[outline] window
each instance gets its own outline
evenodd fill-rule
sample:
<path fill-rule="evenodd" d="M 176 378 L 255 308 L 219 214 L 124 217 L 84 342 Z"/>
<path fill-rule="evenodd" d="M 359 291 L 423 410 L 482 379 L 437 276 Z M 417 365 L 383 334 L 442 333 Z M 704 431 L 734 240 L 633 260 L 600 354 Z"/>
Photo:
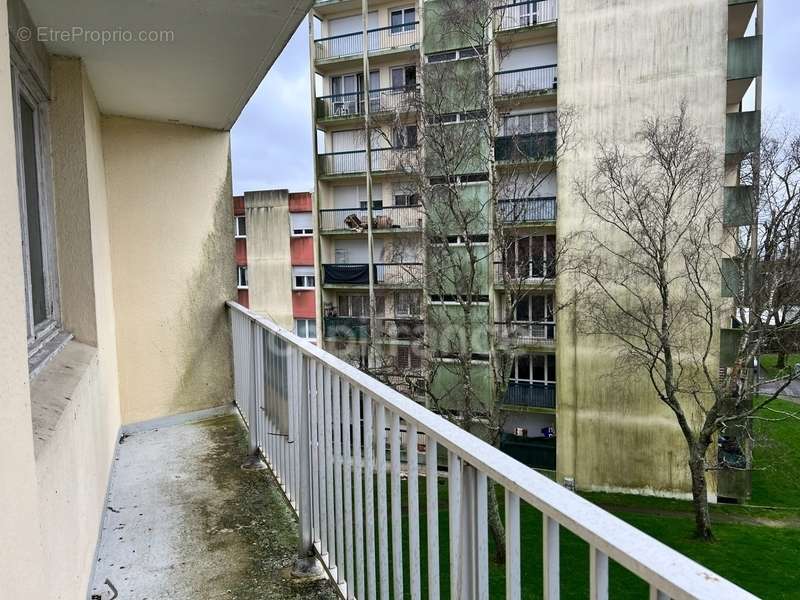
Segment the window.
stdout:
<path fill-rule="evenodd" d="M 315 282 L 314 267 L 308 266 L 298 266 L 292 268 L 293 284 L 293 289 L 315 289 Z"/>
<path fill-rule="evenodd" d="M 396 357 L 396 367 L 400 372 L 410 369 L 417 369 L 421 368 L 421 358 L 419 349 L 411 346 L 398 346 Z"/>
<path fill-rule="evenodd" d="M 536 235 L 520 238 L 512 242 L 508 247 L 505 264 L 508 274 L 512 277 L 524 279 L 531 278 L 555 278 L 555 262 L 556 244 L 554 235 Z"/>
<path fill-rule="evenodd" d="M 545 112 L 529 113 L 504 116 L 500 128 L 500 135 L 508 137 L 516 135 L 524 135 L 540 133 L 551 133 L 556 131 L 557 123 L 557 114 L 551 110 Z"/>
<path fill-rule="evenodd" d="M 373 210 L 378 210 L 383 208 L 383 200 L 373 200 L 372 206 Z M 366 199 L 359 201 L 359 206 L 360 210 L 364 211 L 368 208 Z"/>
<path fill-rule="evenodd" d="M 394 206 L 400 207 L 404 207 L 419 206 L 419 195 L 415 193 L 395 192 L 393 198 Z"/>
<path fill-rule="evenodd" d="M 475 110 L 473 111 L 447 113 L 436 115 L 431 115 L 429 118 L 430 122 L 436 124 L 448 124 L 469 122 L 478 121 L 486 119 L 487 115 L 486 110 Z"/>
<path fill-rule="evenodd" d="M 556 356 L 553 354 L 524 354 L 516 357 L 512 368 L 511 381 L 522 383 L 541 383 L 547 385 L 556 381 Z"/>
<path fill-rule="evenodd" d="M 416 87 L 416 66 L 412 65 L 408 66 L 396 67 L 391 69 L 391 83 L 393 89 Z"/>
<path fill-rule="evenodd" d="M 428 63 L 434 63 L 468 59 L 477 57 L 480 53 L 476 48 L 464 48 L 457 50 L 437 53 L 429 54 L 426 58 Z"/>
<path fill-rule="evenodd" d="M 457 235 L 447 236 L 446 241 L 449 246 L 459 246 L 466 245 L 467 239 L 474 245 L 482 245 L 488 243 L 488 234 L 478 234 L 469 236 Z M 434 245 L 443 245 L 442 238 L 436 238 L 433 242 Z"/>
<path fill-rule="evenodd" d="M 415 8 L 405 8 L 391 11 L 390 15 L 391 33 L 400 33 L 408 31 L 414 31 L 416 24 L 416 15 Z"/>
<path fill-rule="evenodd" d="M 475 174 L 468 174 L 457 176 L 442 176 L 432 177 L 429 179 L 430 185 L 434 186 L 439 185 L 454 185 L 485 182 L 488 181 L 488 173 L 477 173 Z"/>
<path fill-rule="evenodd" d="M 53 209 L 50 194 L 49 164 L 48 107 L 44 91 L 32 81 L 27 81 L 23 73 L 29 72 L 28 67 L 15 63 L 12 67 L 12 80 L 18 187 L 20 207 L 29 352 L 29 357 L 36 355 L 42 358 L 62 345 L 56 341 L 60 336 L 57 269 L 56 265 Z M 31 359 L 32 370 L 35 363 L 42 364 L 39 359 Z"/>
<path fill-rule="evenodd" d="M 395 316 L 400 317 L 407 317 L 418 316 L 420 313 L 420 300 L 418 294 L 407 292 L 397 292 L 395 300 Z"/>
<path fill-rule="evenodd" d="M 313 235 L 312 214 L 310 213 L 290 213 L 290 222 L 292 234 L 294 236 L 300 236 Z"/>
<path fill-rule="evenodd" d="M 235 216 L 235 238 L 246 238 L 246 220 L 245 216 Z"/>
<path fill-rule="evenodd" d="M 392 146 L 397 149 L 404 148 L 415 148 L 417 145 L 417 125 L 408 125 L 392 129 Z"/>
<path fill-rule="evenodd" d="M 237 287 L 240 289 L 248 289 L 247 270 L 247 266 L 237 266 Z"/>
<path fill-rule="evenodd" d="M 295 319 L 295 334 L 302 338 L 311 339 L 316 339 L 316 323 L 314 319 Z"/>
<path fill-rule="evenodd" d="M 352 317 L 369 317 L 369 297 L 366 295 L 338 295 L 338 312 L 339 316 Z"/>

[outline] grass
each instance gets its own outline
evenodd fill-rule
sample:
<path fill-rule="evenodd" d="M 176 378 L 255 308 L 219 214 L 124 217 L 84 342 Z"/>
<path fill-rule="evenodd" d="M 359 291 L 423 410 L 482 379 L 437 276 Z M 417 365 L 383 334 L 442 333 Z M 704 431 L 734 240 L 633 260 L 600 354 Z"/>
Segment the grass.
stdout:
<path fill-rule="evenodd" d="M 785 418 L 779 413 L 774 413 L 767 410 L 760 413 L 761 418 L 756 420 L 754 428 L 755 438 L 753 453 L 755 470 L 752 476 L 752 504 L 757 505 L 800 508 L 800 420 L 793 418 Z M 768 406 L 774 410 L 795 414 L 800 413 L 800 405 L 781 400 L 775 400 Z"/>
<path fill-rule="evenodd" d="M 770 379 L 776 378 L 784 374 L 789 374 L 794 365 L 800 362 L 800 354 L 790 354 L 786 356 L 786 368 L 782 370 L 778 369 L 777 366 L 778 354 L 764 354 L 759 359 L 760 366 Z"/>

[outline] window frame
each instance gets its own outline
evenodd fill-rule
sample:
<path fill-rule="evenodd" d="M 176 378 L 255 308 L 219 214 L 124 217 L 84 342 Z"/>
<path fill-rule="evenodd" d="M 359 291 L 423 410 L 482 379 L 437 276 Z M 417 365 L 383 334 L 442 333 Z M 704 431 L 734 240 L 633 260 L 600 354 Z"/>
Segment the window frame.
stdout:
<path fill-rule="evenodd" d="M 237 289 L 249 289 L 249 284 L 247 270 L 247 265 L 237 265 Z M 241 282 L 244 281 L 244 283 Z"/>
<path fill-rule="evenodd" d="M 297 336 L 304 339 L 316 339 L 316 320 L 313 318 L 294 318 L 294 331 Z M 309 335 L 309 326 L 312 325 L 314 329 L 313 335 Z M 301 334 L 300 327 L 302 323 L 304 326 Z"/>
<path fill-rule="evenodd" d="M 414 5 L 405 7 L 389 9 L 389 25 L 391 34 L 394 35 L 401 34 L 406 32 L 415 31 L 417 20 L 417 10 Z M 392 19 L 395 14 L 399 14 L 401 17 L 401 23 L 397 24 L 392 24 Z M 413 17 L 411 20 L 407 20 L 407 15 L 409 12 L 413 12 Z"/>
<path fill-rule="evenodd" d="M 31 68 L 12 46 L 10 63 L 16 171 L 20 220 L 26 317 L 26 332 L 28 349 L 29 367 L 33 376 L 37 366 L 41 366 L 49 356 L 60 349 L 70 336 L 62 333 L 55 225 L 55 211 L 52 192 L 52 166 L 50 160 L 50 139 L 49 100 L 47 92 L 31 74 Z M 42 252 L 42 266 L 47 317 L 38 324 L 34 322 L 27 207 L 21 105 L 23 99 L 33 111 L 37 194 Z"/>
<path fill-rule="evenodd" d="M 234 218 L 235 239 L 247 239 L 246 226 L 246 215 L 235 215 Z M 244 233 L 241 232 L 242 228 L 240 228 L 240 222 L 244 223 Z"/>

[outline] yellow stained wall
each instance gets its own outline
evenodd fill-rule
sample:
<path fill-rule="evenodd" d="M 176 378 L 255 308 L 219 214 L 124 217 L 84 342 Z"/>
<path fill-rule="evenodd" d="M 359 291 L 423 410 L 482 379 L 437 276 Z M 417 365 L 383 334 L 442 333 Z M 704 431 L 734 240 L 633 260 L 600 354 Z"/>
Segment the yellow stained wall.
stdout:
<path fill-rule="evenodd" d="M 293 330 L 292 289 L 292 273 L 290 255 L 290 217 L 288 207 L 288 190 L 271 190 L 245 193 L 245 200 L 247 227 L 248 280 L 250 309 L 268 317 L 283 327 Z"/>
<path fill-rule="evenodd" d="M 678 0 L 666 3 L 654 0 L 561 0 L 559 4 L 558 61 L 558 106 L 574 108 L 576 118 L 574 147 L 566 154 L 558 169 L 558 237 L 563 240 L 580 229 L 598 227 L 596 223 L 584 220 L 585 210 L 574 192 L 574 181 L 592 173 L 596 141 L 635 144 L 634 136 L 644 117 L 675 115 L 683 98 L 687 101 L 689 117 L 702 128 L 704 139 L 716 149 L 723 167 L 725 120 L 727 3 L 717 0 Z M 686 446 L 671 412 L 659 402 L 645 375 L 639 378 L 618 372 L 614 345 L 579 332 L 580 306 L 558 314 L 558 478 L 573 477 L 579 489 L 632 489 L 655 494 L 686 494 L 689 490 Z M 562 300 L 568 298 L 574 281 L 559 276 L 557 294 Z"/>
<path fill-rule="evenodd" d="M 234 245 L 228 132 L 119 117 L 103 117 L 101 127 L 105 160 L 111 242 L 111 261 L 123 423 L 129 423 L 221 405 L 232 400 L 230 341 L 224 302 L 235 295 Z"/>
<path fill-rule="evenodd" d="M 10 68 L 7 5 L 0 1 L 0 171 L 3 175 L 0 179 L 0 289 L 4 290 L 0 298 L 0 375 L 0 507 L 0 529 L 3 533 L 3 541 L 0 545 L 0 571 L 2 575 L 2 595 L 9 598 L 46 598 L 39 529 L 36 479 L 30 406 L 19 204 L 17 183 Z"/>

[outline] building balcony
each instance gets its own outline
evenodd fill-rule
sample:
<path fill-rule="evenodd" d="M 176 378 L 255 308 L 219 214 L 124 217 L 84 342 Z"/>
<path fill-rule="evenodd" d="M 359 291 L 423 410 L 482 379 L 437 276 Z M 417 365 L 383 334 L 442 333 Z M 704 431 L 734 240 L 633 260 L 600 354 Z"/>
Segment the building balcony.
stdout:
<path fill-rule="evenodd" d="M 503 32 L 536 27 L 542 25 L 551 25 L 557 23 L 558 13 L 558 5 L 557 0 L 539 0 L 541 1 L 516 2 L 494 7 L 495 20 L 495 27 L 497 32 Z"/>
<path fill-rule="evenodd" d="M 376 286 L 391 288 L 396 287 L 422 287 L 423 263 L 374 263 L 373 268 L 373 281 Z M 369 284 L 369 265 L 365 263 L 356 264 L 322 264 L 324 286 L 347 286 L 356 285 L 361 286 Z"/>
<path fill-rule="evenodd" d="M 421 341 L 424 336 L 424 323 L 419 316 L 409 316 L 397 317 L 392 318 L 386 317 L 379 317 L 378 322 L 381 337 L 386 340 L 415 341 Z"/>
<path fill-rule="evenodd" d="M 364 316 L 355 317 L 351 316 L 325 316 L 323 322 L 325 338 L 330 339 L 363 340 L 369 339 L 370 331 L 369 322 L 369 318 Z"/>
<path fill-rule="evenodd" d="M 741 102 L 753 79 L 762 74 L 762 52 L 763 40 L 762 36 L 749 36 L 730 39 L 728 43 L 727 66 L 727 96 L 726 101 L 728 105 L 737 104 Z"/>
<path fill-rule="evenodd" d="M 406 51 L 417 48 L 419 42 L 419 21 L 400 25 L 370 29 L 367 32 L 367 48 L 369 55 Z M 315 51 L 315 58 L 317 62 L 326 62 L 344 59 L 356 59 L 362 56 L 364 48 L 363 43 L 363 32 L 359 31 L 351 33 L 321 38 L 314 41 Z"/>
<path fill-rule="evenodd" d="M 556 197 L 535 197 L 531 198 L 503 199 L 498 201 L 497 212 L 500 222 L 510 225 L 539 224 L 554 224 L 556 220 Z"/>
<path fill-rule="evenodd" d="M 556 387 L 554 383 L 548 384 L 511 381 L 508 385 L 505 397 L 503 401 L 505 405 L 529 408 L 548 409 L 556 409 Z"/>
<path fill-rule="evenodd" d="M 514 97 L 532 95 L 557 93 L 557 64 L 529 68 L 499 71 L 495 73 L 495 95 L 501 97 Z"/>
<path fill-rule="evenodd" d="M 553 286 L 556 274 L 555 265 L 553 261 L 542 260 L 528 260 L 516 262 L 495 262 L 495 285 L 502 286 L 508 284 L 537 286 L 538 285 Z"/>
<path fill-rule="evenodd" d="M 725 186 L 724 191 L 723 225 L 726 227 L 736 227 L 748 225 L 753 222 L 753 190 L 751 186 Z"/>
<path fill-rule="evenodd" d="M 378 116 L 384 114 L 395 114 L 408 112 L 416 108 L 419 86 L 405 86 L 376 89 L 369 92 L 369 111 L 371 116 Z M 345 93 L 320 97 L 316 98 L 316 116 L 319 121 L 342 121 L 363 116 L 367 108 L 364 103 L 364 92 Z"/>
<path fill-rule="evenodd" d="M 367 161 L 366 150 L 356 150 L 352 151 L 326 153 L 318 155 L 318 170 L 320 176 L 350 176 L 364 174 L 367 169 Z M 385 173 L 402 172 L 409 153 L 415 151 L 412 149 L 380 148 L 371 150 L 371 171 L 377 173 Z"/>
<path fill-rule="evenodd" d="M 372 228 L 374 233 L 411 232 L 422 231 L 423 213 L 421 205 L 415 206 L 389 206 L 378 208 L 374 208 L 372 212 L 373 218 Z M 367 208 L 349 208 L 319 209 L 320 229 L 321 233 L 366 233 L 369 221 Z"/>
<path fill-rule="evenodd" d="M 521 543 L 520 506 L 534 505 L 555 537 L 562 526 L 589 544 L 593 597 L 608 597 L 609 563 L 628 569 L 650 586 L 650 597 L 753 599 L 750 594 L 523 464 L 551 470 L 555 468 L 555 439 L 502 436 L 501 451 L 348 364 L 238 305 L 231 304 L 235 403 L 249 432 L 248 445 L 255 458 L 263 457 L 297 519 L 299 566 L 321 562 L 344 597 L 364 597 L 383 588 L 386 598 L 392 583 L 395 597 L 422 597 L 421 562 L 428 574 L 450 569 L 453 588 L 433 590 L 433 594 L 463 598 L 489 597 L 489 570 L 486 492 L 488 479 L 500 487 L 507 530 L 506 593 L 511 597 L 521 597 L 526 572 L 520 568 Z M 561 552 L 559 543 L 545 544 L 544 573 L 557 572 Z M 550 578 L 554 596 L 572 593 L 572 578 Z M 420 536 L 421 527 L 442 532 L 439 536 Z M 441 487 L 446 485 L 447 497 L 438 499 Z M 440 556 L 449 556 L 448 566 L 440 563 Z"/>
<path fill-rule="evenodd" d="M 555 160 L 556 154 L 556 132 L 551 132 L 521 134 L 508 137 L 499 137 L 495 139 L 495 159 L 500 163 L 514 164 L 537 163 Z"/>
<path fill-rule="evenodd" d="M 760 144 L 761 130 L 761 115 L 760 111 L 748 111 L 746 112 L 735 112 L 726 114 L 726 145 L 725 150 L 727 155 L 732 155 L 738 157 L 757 150 Z"/>
<path fill-rule="evenodd" d="M 551 349 L 555 349 L 555 322 L 551 321 L 530 322 L 526 321 L 513 321 L 509 323 L 505 322 L 495 322 L 496 334 L 503 344 L 517 347 L 524 346 L 533 346 Z"/>
<path fill-rule="evenodd" d="M 521 463 L 531 468 L 536 469 L 552 471 L 556 470 L 556 438 L 533 438 L 504 433 L 501 438 L 500 449 Z"/>

